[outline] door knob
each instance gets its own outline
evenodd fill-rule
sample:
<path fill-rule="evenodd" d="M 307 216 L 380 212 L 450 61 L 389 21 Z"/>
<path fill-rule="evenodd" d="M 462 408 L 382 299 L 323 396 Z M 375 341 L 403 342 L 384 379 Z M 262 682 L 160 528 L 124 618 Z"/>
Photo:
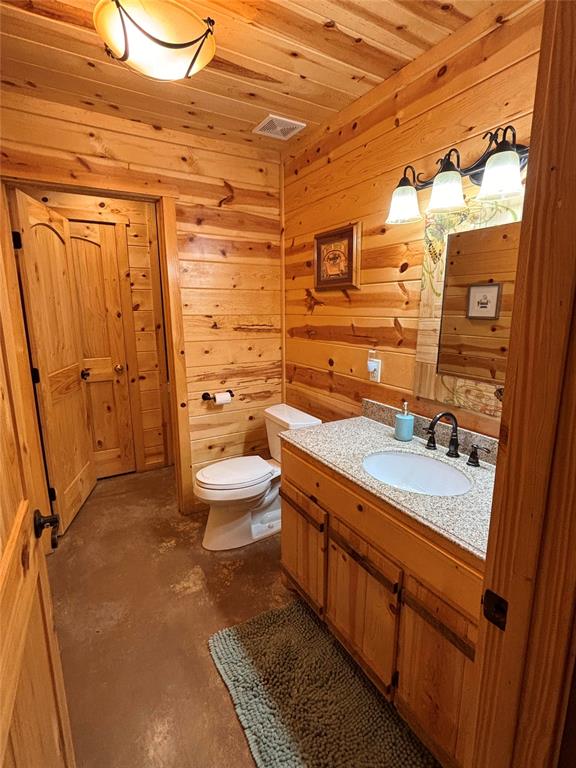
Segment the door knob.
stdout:
<path fill-rule="evenodd" d="M 90 376 L 90 370 L 87 368 L 83 368 L 80 373 L 80 375 L 83 380 L 87 380 Z"/>
<path fill-rule="evenodd" d="M 118 363 L 114 365 L 114 371 L 118 374 L 122 374 L 124 371 L 124 365 Z"/>
<path fill-rule="evenodd" d="M 58 546 L 58 532 L 60 521 L 59 514 L 54 514 L 43 516 L 38 508 L 34 512 L 34 532 L 37 539 L 41 537 L 45 528 L 50 527 L 51 529 L 51 543 L 52 549 L 56 549 Z"/>

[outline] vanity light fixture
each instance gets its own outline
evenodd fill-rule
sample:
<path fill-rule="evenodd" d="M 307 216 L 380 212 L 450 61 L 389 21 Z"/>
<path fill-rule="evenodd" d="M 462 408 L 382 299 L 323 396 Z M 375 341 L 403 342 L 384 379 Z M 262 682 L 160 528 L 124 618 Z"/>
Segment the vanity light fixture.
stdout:
<path fill-rule="evenodd" d="M 433 176 L 427 179 L 416 173 L 413 166 L 406 166 L 401 179 L 392 196 L 390 210 L 386 223 L 391 224 L 409 223 L 421 219 L 417 196 L 418 191 L 432 187 L 431 195 L 427 213 L 448 213 L 461 211 L 467 209 L 463 193 L 462 178 L 467 177 L 475 184 L 482 187 L 477 198 L 480 202 L 507 199 L 521 194 L 523 189 L 520 175 L 528 160 L 529 147 L 516 143 L 516 132 L 512 124 L 504 127 L 499 127 L 484 134 L 483 139 L 488 139 L 488 145 L 479 159 L 470 166 L 461 167 L 459 151 L 453 147 L 437 162 L 439 169 Z M 407 174 L 411 172 L 412 180 Z"/>
<path fill-rule="evenodd" d="M 516 130 L 510 125 L 504 129 L 499 129 L 490 137 L 496 145 L 487 160 L 484 171 L 480 191 L 476 199 L 489 201 L 505 199 L 523 194 L 523 187 L 521 177 L 521 159 L 517 150 L 516 137 Z M 502 130 L 502 138 L 498 141 L 498 133 Z M 506 138 L 509 133 L 510 139 Z"/>
<path fill-rule="evenodd" d="M 466 209 L 462 184 L 462 178 L 460 170 L 460 155 L 457 149 L 453 148 L 438 162 L 440 167 L 432 182 L 432 190 L 427 213 L 455 212 Z M 451 159 L 452 153 L 456 158 L 456 163 Z"/>
<path fill-rule="evenodd" d="M 200 71 L 213 59 L 215 48 L 213 29 L 215 22 L 212 18 L 201 19 L 181 0 L 100 0 L 94 10 L 93 19 L 96 30 L 104 41 L 106 51 L 110 56 L 142 74 L 160 80 L 178 80 L 188 78 Z"/>
<path fill-rule="evenodd" d="M 403 176 L 397 186 L 393 193 L 389 213 L 386 222 L 388 224 L 415 222 L 423 219 L 419 207 L 416 186 L 416 172 L 413 166 L 409 165 L 404 168 Z M 410 170 L 412 177 L 412 181 L 407 177 Z"/>

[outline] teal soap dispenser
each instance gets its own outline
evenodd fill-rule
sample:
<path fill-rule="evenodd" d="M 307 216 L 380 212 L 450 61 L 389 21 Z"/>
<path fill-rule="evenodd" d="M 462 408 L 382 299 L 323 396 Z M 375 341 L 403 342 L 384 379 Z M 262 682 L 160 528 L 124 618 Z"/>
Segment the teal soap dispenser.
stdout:
<path fill-rule="evenodd" d="M 395 417 L 395 437 L 397 440 L 406 442 L 412 440 L 414 431 L 414 416 L 408 412 L 408 402 L 404 399 L 403 404 L 402 413 L 397 414 Z"/>

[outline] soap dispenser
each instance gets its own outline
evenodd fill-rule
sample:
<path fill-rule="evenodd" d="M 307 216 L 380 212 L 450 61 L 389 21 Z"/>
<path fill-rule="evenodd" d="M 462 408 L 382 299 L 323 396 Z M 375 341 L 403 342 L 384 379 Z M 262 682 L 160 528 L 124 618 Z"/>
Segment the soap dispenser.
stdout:
<path fill-rule="evenodd" d="M 408 412 L 408 403 L 405 399 L 403 403 L 402 413 L 397 414 L 395 417 L 395 437 L 397 440 L 407 442 L 412 440 L 414 431 L 414 416 Z"/>

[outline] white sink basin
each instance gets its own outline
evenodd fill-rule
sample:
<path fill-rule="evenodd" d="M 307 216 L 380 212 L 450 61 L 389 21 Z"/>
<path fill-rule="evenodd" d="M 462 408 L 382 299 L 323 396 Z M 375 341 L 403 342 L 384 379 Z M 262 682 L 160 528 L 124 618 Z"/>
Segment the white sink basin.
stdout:
<path fill-rule="evenodd" d="M 396 452 L 391 451 L 371 454 L 366 457 L 363 462 L 363 467 L 370 475 L 379 480 L 398 489 L 434 496 L 454 496 L 461 495 L 469 491 L 471 487 L 471 482 L 465 474 L 457 468 L 431 457 L 404 452 Z"/>

